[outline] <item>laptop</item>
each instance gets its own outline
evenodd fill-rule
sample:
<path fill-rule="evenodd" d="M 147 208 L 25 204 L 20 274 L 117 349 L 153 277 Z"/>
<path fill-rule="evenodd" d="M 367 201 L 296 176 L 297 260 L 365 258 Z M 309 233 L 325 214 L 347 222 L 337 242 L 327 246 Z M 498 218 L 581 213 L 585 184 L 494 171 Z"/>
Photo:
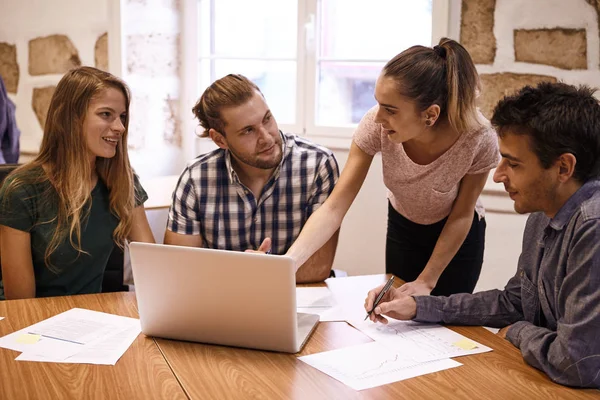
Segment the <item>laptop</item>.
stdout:
<path fill-rule="evenodd" d="M 295 353 L 300 351 L 319 321 L 319 315 L 296 313 L 296 288 L 293 262 L 291 257 L 188 247 L 134 242 L 129 245 L 130 256 L 142 331 L 147 336 L 290 353 Z"/>

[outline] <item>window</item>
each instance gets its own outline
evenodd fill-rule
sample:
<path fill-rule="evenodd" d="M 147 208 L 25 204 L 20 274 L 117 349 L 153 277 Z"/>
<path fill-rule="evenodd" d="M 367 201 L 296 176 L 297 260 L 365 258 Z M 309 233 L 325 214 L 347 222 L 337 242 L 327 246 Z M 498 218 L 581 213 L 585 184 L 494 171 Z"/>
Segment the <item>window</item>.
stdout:
<path fill-rule="evenodd" d="M 222 0 L 192 0 L 195 5 L 197 29 L 196 47 L 196 67 L 197 85 L 195 94 L 190 96 L 196 99 L 211 82 L 229 73 L 240 73 L 248 77 L 260 87 L 282 130 L 307 135 L 319 142 L 328 145 L 347 147 L 353 130 L 364 113 L 376 103 L 373 96 L 375 81 L 385 62 L 401 51 L 415 44 L 431 45 L 433 36 L 436 40 L 447 32 L 431 29 L 438 26 L 447 27 L 447 11 L 439 12 L 446 0 Z M 441 20 L 439 24 L 433 23 L 436 18 Z"/>

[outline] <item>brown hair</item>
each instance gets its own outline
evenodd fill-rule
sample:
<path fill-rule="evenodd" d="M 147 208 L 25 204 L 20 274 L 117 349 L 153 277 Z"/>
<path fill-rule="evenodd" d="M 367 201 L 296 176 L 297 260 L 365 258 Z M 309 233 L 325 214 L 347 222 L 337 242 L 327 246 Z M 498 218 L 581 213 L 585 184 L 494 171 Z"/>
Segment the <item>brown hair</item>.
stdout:
<path fill-rule="evenodd" d="M 199 121 L 204 131 L 199 135 L 202 137 L 207 137 L 210 129 L 214 129 L 224 135 L 224 129 L 225 123 L 222 119 L 220 113 L 222 108 L 242 105 L 251 98 L 256 91 L 262 94 L 258 86 L 243 75 L 235 74 L 230 74 L 213 82 L 205 91 L 192 109 L 192 111 Z"/>
<path fill-rule="evenodd" d="M 135 206 L 134 179 L 127 152 L 127 146 L 130 94 L 128 87 L 122 80 L 108 73 L 92 67 L 79 67 L 66 73 L 59 82 L 50 102 L 42 141 L 39 153 L 33 161 L 12 172 L 13 178 L 6 189 L 7 193 L 21 185 L 50 182 L 52 191 L 40 199 L 44 204 L 58 208 L 56 216 L 52 221 L 41 221 L 37 223 L 49 223 L 55 221 L 57 226 L 45 252 L 45 260 L 47 267 L 54 269 L 48 258 L 67 238 L 73 247 L 81 253 L 81 221 L 89 211 L 92 187 L 88 178 L 92 173 L 89 158 L 89 152 L 83 130 L 83 124 L 86 117 L 90 101 L 105 89 L 112 88 L 119 90 L 124 95 L 127 115 L 123 122 L 124 130 L 114 158 L 96 158 L 96 171 L 109 190 L 109 201 L 111 212 L 120 220 L 113 234 L 114 241 L 122 247 L 131 229 L 133 210 Z M 31 171 L 45 166 L 45 173 L 32 173 Z"/>
<path fill-rule="evenodd" d="M 401 94 L 416 101 L 418 109 L 423 111 L 433 104 L 437 104 L 441 110 L 440 117 L 447 117 L 452 127 L 459 132 L 475 129 L 481 126 L 476 107 L 476 98 L 480 88 L 479 77 L 474 64 L 469 54 L 464 47 L 452 39 L 442 38 L 437 46 L 432 48 L 423 46 L 413 46 L 399 54 L 387 63 L 383 70 L 383 75 L 395 79 Z"/>

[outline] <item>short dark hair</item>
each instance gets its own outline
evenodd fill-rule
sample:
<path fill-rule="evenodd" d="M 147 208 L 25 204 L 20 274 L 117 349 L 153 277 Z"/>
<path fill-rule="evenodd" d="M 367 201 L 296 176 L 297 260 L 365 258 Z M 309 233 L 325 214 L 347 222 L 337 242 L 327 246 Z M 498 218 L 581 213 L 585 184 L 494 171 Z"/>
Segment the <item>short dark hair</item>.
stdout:
<path fill-rule="evenodd" d="M 501 139 L 509 131 L 514 134 L 530 136 L 532 149 L 545 169 L 549 168 L 561 154 L 572 153 L 577 160 L 573 177 L 581 183 L 600 177 L 600 102 L 593 96 L 596 90 L 584 85 L 577 87 L 563 83 L 542 82 L 535 87 L 524 86 L 518 93 L 504 98 L 496 105 L 491 121 Z"/>

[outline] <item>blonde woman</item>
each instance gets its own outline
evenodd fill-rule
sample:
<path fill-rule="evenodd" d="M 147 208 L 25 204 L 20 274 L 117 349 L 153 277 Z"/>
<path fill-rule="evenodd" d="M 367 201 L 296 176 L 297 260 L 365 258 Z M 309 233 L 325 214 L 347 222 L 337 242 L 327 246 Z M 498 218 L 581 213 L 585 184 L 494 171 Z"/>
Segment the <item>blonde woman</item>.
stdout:
<path fill-rule="evenodd" d="M 483 260 L 485 225 L 482 205 L 478 200 L 490 170 L 499 162 L 498 142 L 494 131 L 477 110 L 475 100 L 479 85 L 479 77 L 469 54 L 460 44 L 444 37 L 435 47 L 414 46 L 399 54 L 386 64 L 376 83 L 375 98 L 379 104 L 364 116 L 354 135 L 347 163 L 330 197 L 308 220 L 299 237 L 287 253 L 300 265 L 335 232 L 361 187 L 375 154 L 382 154 L 384 182 L 388 190 L 388 227 L 386 247 L 386 271 L 396 275 L 406 282 L 399 290 L 405 294 L 425 295 L 430 293 L 444 295 L 461 292 L 472 292 L 478 279 Z"/>
<path fill-rule="evenodd" d="M 100 292 L 106 264 L 114 245 L 123 246 L 127 240 L 155 242 L 142 205 L 147 196 L 130 166 L 127 151 L 127 133 L 130 96 L 126 84 L 111 74 L 89 67 L 82 67 L 70 71 L 61 79 L 51 100 L 39 155 L 31 162 L 14 171 L 6 180 L 0 191 L 0 260 L 2 268 L 2 279 L 0 283 L 0 298 L 15 299 Z"/>

